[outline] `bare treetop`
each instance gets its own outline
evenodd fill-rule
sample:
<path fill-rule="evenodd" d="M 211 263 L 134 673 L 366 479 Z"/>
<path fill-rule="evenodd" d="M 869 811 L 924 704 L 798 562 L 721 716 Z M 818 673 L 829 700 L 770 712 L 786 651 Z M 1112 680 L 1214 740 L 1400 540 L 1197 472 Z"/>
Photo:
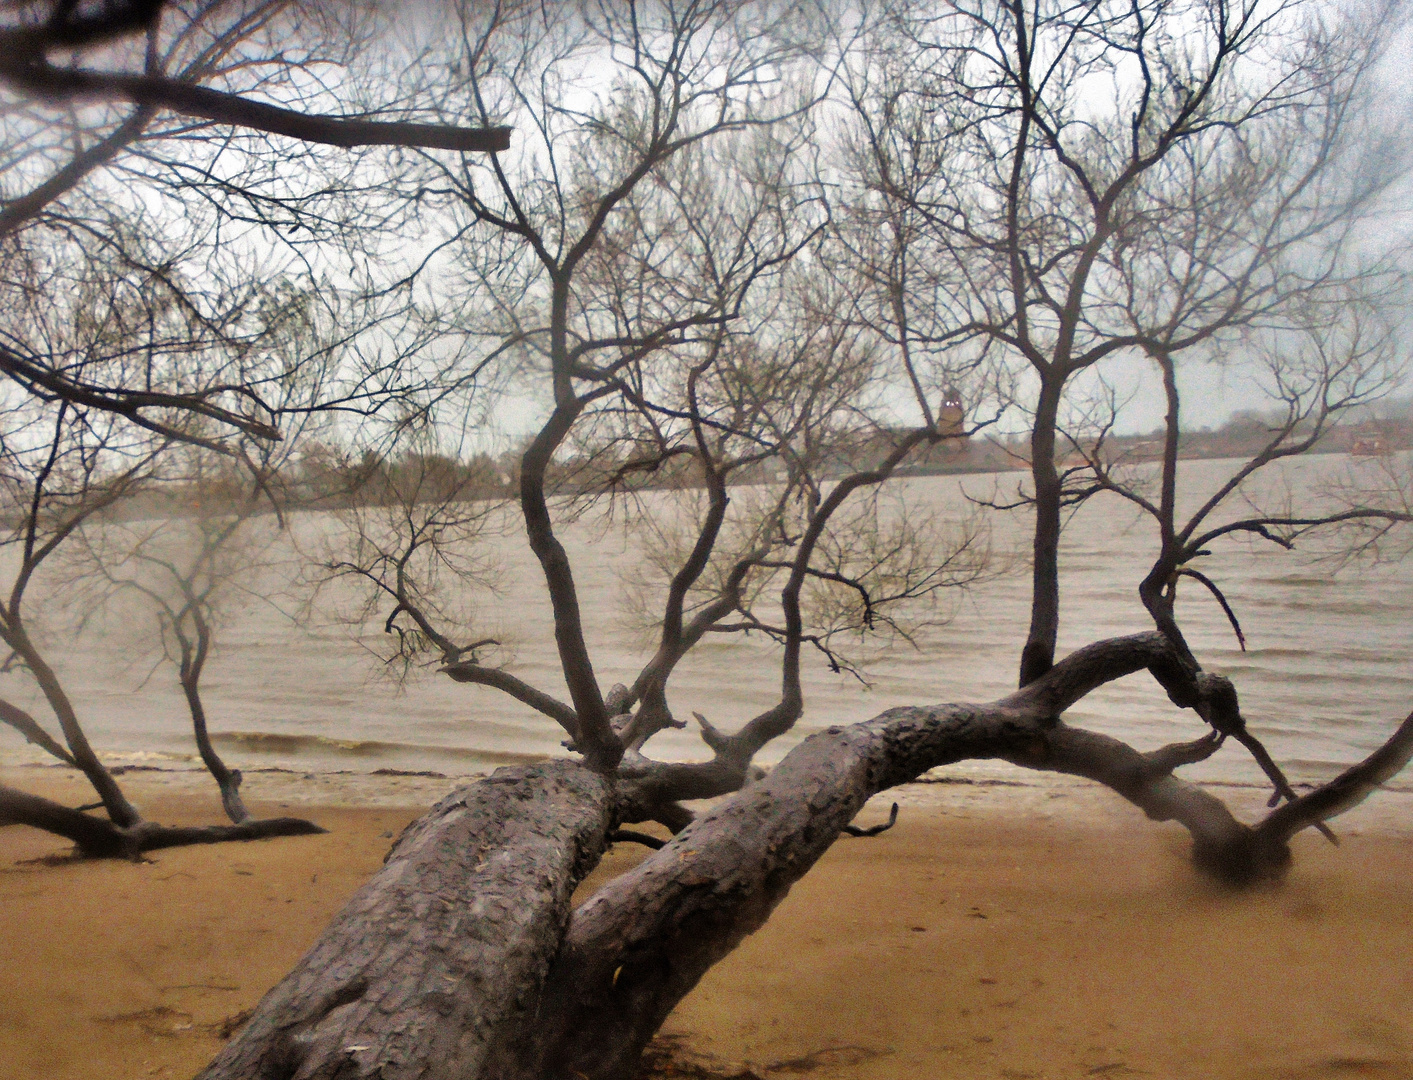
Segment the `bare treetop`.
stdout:
<path fill-rule="evenodd" d="M 87 262 L 121 266 L 167 293 L 166 302 L 186 312 L 196 339 L 228 352 L 248 297 L 252 262 L 269 263 L 271 251 L 285 250 L 280 269 L 291 278 L 303 278 L 329 319 L 344 322 L 343 377 L 310 407 L 360 412 L 419 408 L 426 387 L 413 387 L 386 345 L 364 345 L 371 328 L 401 323 L 406 347 L 416 339 L 415 314 L 384 290 L 368 301 L 336 281 L 326 257 L 300 253 L 296 233 L 327 238 L 352 224 L 318 199 L 331 188 L 318 178 L 321 165 L 305 153 L 302 183 L 231 145 L 231 130 L 344 148 L 381 146 L 478 152 L 505 150 L 510 129 L 385 119 L 382 105 L 363 106 L 356 115 L 328 114 L 329 102 L 356 95 L 346 64 L 379 28 L 366 12 L 308 7 L 272 0 L 251 4 L 222 1 L 193 10 L 149 2 L 79 5 L 60 1 L 10 4 L 6 25 L 0 25 L 0 89 L 10 101 L 5 117 L 6 155 L 0 162 L 0 239 L 10 265 L 31 264 L 10 279 L 42 291 L 44 272 L 32 267 L 69 261 L 71 275 Z M 210 368 L 203 380 L 155 369 L 138 385 L 106 370 L 78 379 L 39 342 L 11 332 L 0 343 L 0 372 L 30 393 L 112 412 L 167 435 L 217 448 L 227 432 L 277 439 L 280 424 L 247 361 L 242 372 Z M 346 307 L 360 307 L 359 325 L 350 324 Z M 346 176 L 358 163 L 347 154 Z"/>

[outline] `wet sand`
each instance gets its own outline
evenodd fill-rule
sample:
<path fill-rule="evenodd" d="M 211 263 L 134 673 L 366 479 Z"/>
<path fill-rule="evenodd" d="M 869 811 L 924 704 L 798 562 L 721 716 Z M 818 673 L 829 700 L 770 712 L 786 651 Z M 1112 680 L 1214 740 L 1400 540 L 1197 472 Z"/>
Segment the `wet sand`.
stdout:
<path fill-rule="evenodd" d="M 1148 1076 L 1181 1080 L 1304 1080 L 1413 1077 L 1413 851 L 1407 795 L 1392 795 L 1339 823 L 1345 842 L 1337 851 L 1312 834 L 1297 839 L 1296 868 L 1282 887 L 1238 895 L 1211 886 L 1188 867 L 1182 830 L 1149 823 L 1113 797 L 1075 784 L 1053 788 L 913 787 L 902 789 L 900 823 L 879 839 L 842 839 L 794 890 L 768 925 L 714 970 L 670 1018 L 660 1045 L 678 1064 L 674 1076 L 783 1078 L 1065 1078 Z M 222 1030 L 288 969 L 341 904 L 377 867 L 397 831 L 450 782 L 412 779 L 384 783 L 371 798 L 347 781 L 343 807 L 316 804 L 343 789 L 297 777 L 269 783 L 247 783 L 255 813 L 303 813 L 332 830 L 323 836 L 157 852 L 142 864 L 32 861 L 64 852 L 64 843 L 18 827 L 0 831 L 0 1078 L 55 1080 L 191 1077 L 219 1048 Z M 137 775 L 124 782 L 151 819 L 175 823 L 218 820 L 217 800 L 188 780 Z M 84 787 L 55 770 L 17 770 L 26 788 L 82 801 Z M 615 847 L 596 875 L 617 872 L 642 858 L 643 848 Z M 865 823 L 883 818 L 888 799 L 866 810 Z"/>

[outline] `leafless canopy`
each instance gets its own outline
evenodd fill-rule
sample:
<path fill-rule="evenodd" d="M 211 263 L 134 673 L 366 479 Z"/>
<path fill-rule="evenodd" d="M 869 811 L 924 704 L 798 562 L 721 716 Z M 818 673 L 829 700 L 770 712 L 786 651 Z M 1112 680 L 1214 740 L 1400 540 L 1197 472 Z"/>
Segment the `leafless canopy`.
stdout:
<path fill-rule="evenodd" d="M 178 268 L 231 243 L 234 223 L 252 216 L 258 225 L 313 229 L 319 219 L 296 193 L 299 185 L 274 185 L 212 166 L 230 151 L 231 131 L 278 137 L 301 146 L 431 148 L 461 152 L 496 152 L 509 147 L 509 129 L 393 120 L 367 115 L 328 115 L 318 110 L 354 44 L 375 31 L 364 16 L 271 0 L 252 4 L 230 0 L 190 9 L 158 0 L 126 0 L 90 5 L 63 0 L 22 0 L 8 5 L 0 32 L 0 85 L 7 99 L 5 160 L 0 165 L 0 244 L 7 264 L 24 264 L 22 286 L 57 299 L 62 282 L 33 269 L 67 247 L 121 264 L 121 273 L 159 281 L 168 294 L 163 303 L 187 309 L 193 339 L 220 346 L 243 334 L 232 315 L 251 300 L 238 290 L 204 292 Z M 80 378 L 73 367 L 32 341 L 9 334 L 0 344 L 0 371 L 30 394 L 114 413 L 168 436 L 215 447 L 211 430 L 278 439 L 279 418 L 250 367 L 191 381 L 154 366 L 143 380 L 126 381 L 101 368 Z M 347 389 L 330 395 L 319 407 L 375 409 L 397 395 L 387 363 L 376 363 Z M 166 191 L 176 206 L 168 218 L 188 218 L 187 229 L 172 236 L 170 222 L 154 223 L 144 202 L 105 189 L 104 173 L 126 174 L 156 194 Z M 245 203 L 214 233 L 195 216 L 213 197 Z M 316 289 L 334 291 L 328 276 L 297 258 L 294 270 L 314 271 Z M 268 241 L 252 257 L 268 260 Z M 360 313 L 364 324 L 389 317 Z M 195 434 L 187 416 L 209 433 Z M 262 99 L 283 94 L 284 104 Z"/>
<path fill-rule="evenodd" d="M 1361 104 L 1380 56 L 1360 20 L 1277 0 L 896 4 L 799 12 L 774 3 L 465 3 L 408 21 L 397 96 L 426 114 L 514 125 L 519 145 L 492 157 L 449 157 L 417 145 L 394 187 L 341 178 L 369 224 L 395 222 L 418 253 L 387 292 L 425 288 L 429 361 L 448 383 L 422 415 L 447 418 L 468 383 L 497 370 L 541 409 L 512 479 L 524 534 L 547 589 L 567 701 L 516 673 L 486 634 L 455 624 L 432 575 L 482 568 L 463 548 L 490 513 L 477 492 L 431 482 L 434 444 L 398 461 L 381 502 L 352 515 L 349 546 L 327 569 L 363 584 L 401 658 L 430 653 L 450 678 L 503 691 L 562 727 L 578 759 L 504 772 L 453 794 L 404 836 L 374 879 L 205 1073 L 205 1077 L 427 1075 L 618 1078 L 632 1075 L 645 1042 L 707 969 L 753 930 L 875 793 L 960 759 L 991 758 L 1095 779 L 1157 819 L 1182 822 L 1201 866 L 1237 884 L 1281 874 L 1292 836 L 1357 804 L 1413 757 L 1413 716 L 1376 752 L 1324 786 L 1299 796 L 1245 722 L 1235 682 L 1206 670 L 1178 621 L 1177 581 L 1218 584 L 1192 564 L 1236 534 L 1290 544 L 1313 529 L 1404 525 L 1409 502 L 1361 491 L 1344 507 L 1232 509 L 1251 478 L 1278 460 L 1313 449 L 1342 414 L 1383 394 L 1400 375 L 1397 320 L 1405 279 L 1397 246 L 1371 242 L 1367 224 L 1397 174 L 1393 157 L 1351 158 L 1372 141 Z M 764 775 L 753 758 L 804 714 L 801 668 L 811 647 L 843 670 L 847 632 L 906 625 L 905 607 L 985 571 L 984 529 L 889 522 L 876 493 L 925 450 L 1018 416 L 1025 422 L 1029 477 L 1015 500 L 1034 513 L 1031 608 L 1016 692 L 989 704 L 898 707 L 864 723 L 818 731 Z M 1057 655 L 1063 510 L 1100 497 L 1123 499 L 1151 519 L 1160 551 L 1137 588 L 1154 628 Z M 564 522 L 594 502 L 644 523 L 654 643 L 633 684 L 603 687 Z M 1261 446 L 1194 510 L 1179 512 L 1183 380 L 1199 364 L 1248 364 L 1255 356 L 1281 413 Z M 677 725 L 667 687 L 683 657 L 712 633 L 761 632 L 780 644 L 780 695 L 754 717 L 696 717 L 712 760 L 692 764 L 649 757 L 652 738 Z M 1145 752 L 1062 718 L 1096 688 L 1142 670 L 1199 723 L 1192 739 Z M 1250 825 L 1176 771 L 1214 755 L 1230 739 L 1255 757 L 1282 805 Z M 1142 371 L 1166 406 L 1160 452 L 1143 473 L 1114 458 L 1111 437 L 1119 365 Z M 571 912 L 572 890 L 622 824 L 662 823 L 674 839 Z M 22 6 L 14 34 L 78 33 L 88 9 Z M 83 84 L 152 109 L 144 74 Z M 988 406 L 956 425 L 952 389 Z M 683 801 L 731 795 L 697 818 Z M 343 238 L 339 254 L 377 250 Z"/>

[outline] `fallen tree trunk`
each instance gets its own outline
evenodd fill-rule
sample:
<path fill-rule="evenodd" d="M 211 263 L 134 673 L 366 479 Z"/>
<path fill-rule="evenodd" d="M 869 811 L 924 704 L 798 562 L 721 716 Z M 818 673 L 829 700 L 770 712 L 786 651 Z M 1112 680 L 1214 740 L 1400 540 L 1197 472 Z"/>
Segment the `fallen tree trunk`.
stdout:
<path fill-rule="evenodd" d="M 502 1080 L 621 1080 L 635 1075 L 641 1053 L 670 1012 L 710 968 L 754 932 L 872 795 L 940 764 L 969 757 L 997 757 L 1083 775 L 1129 770 L 1120 791 L 1157 819 L 1179 819 L 1193 831 L 1199 864 L 1228 875 L 1239 866 L 1242 881 L 1280 873 L 1289 862 L 1288 840 L 1300 810 L 1291 803 L 1254 828 L 1236 821 L 1218 800 L 1192 785 L 1152 770 L 1136 751 L 1123 747 L 1135 760 L 1113 760 L 1115 741 L 1060 725 L 1041 733 L 996 709 L 945 706 L 893 710 L 867 723 L 814 735 L 788 756 L 768 777 L 706 814 L 633 870 L 612 881 L 575 911 L 542 995 L 539 1016 L 524 1029 L 513 1069 L 484 1075 Z M 1413 754 L 1413 722 L 1410 716 L 1387 747 L 1328 786 L 1344 792 L 1346 810 Z"/>
<path fill-rule="evenodd" d="M 204 713 L 193 711 L 202 758 L 220 786 L 223 805 L 233 825 L 192 826 L 167 826 L 145 821 L 120 788 L 114 775 L 100 762 L 83 735 L 66 695 L 52 672 L 35 653 L 30 663 L 58 716 L 68 718 L 64 725 L 65 736 L 76 750 L 72 754 L 45 732 L 29 713 L 0 699 L 0 721 L 20 731 L 30 743 L 38 745 L 66 764 L 83 772 L 101 798 L 107 819 L 4 785 L 0 785 L 0 825 L 24 825 L 73 840 L 80 854 L 89 858 L 138 858 L 143 852 L 179 846 L 318 834 L 326 831 L 308 820 L 286 817 L 252 820 L 237 794 L 242 777 L 238 770 L 229 770 L 214 753 L 205 730 Z"/>
<path fill-rule="evenodd" d="M 762 780 L 703 816 L 633 870 L 609 883 L 575 911 L 544 990 L 538 1018 L 525 1027 L 513 1070 L 484 1075 L 502 1080 L 631 1078 L 644 1048 L 670 1012 L 710 968 L 758 928 L 874 794 L 939 765 L 971 758 L 1069 760 L 1074 731 L 1060 726 L 1043 732 L 993 707 L 945 706 L 896 709 L 862 725 L 831 729 L 807 739 Z M 1247 829 L 1227 814 L 1213 831 L 1230 829 L 1235 844 Z"/>
<path fill-rule="evenodd" d="M 544 977 L 562 936 L 574 887 L 599 859 L 611 823 L 612 788 L 603 777 L 576 763 L 567 761 L 505 770 L 448 796 L 404 833 L 388 856 L 385 867 L 350 902 L 293 972 L 262 1000 L 244 1029 L 200 1076 L 205 1080 L 347 1080 L 364 1077 L 382 1080 L 448 1080 L 497 1075 L 493 1068 L 506 1032 L 518 1030 L 532 1019 Z"/>
<path fill-rule="evenodd" d="M 198 1080 L 451 1080 L 625 1080 L 635 1075 L 642 1051 L 671 1010 L 708 970 L 758 927 L 873 795 L 940 765 L 984 757 L 1092 778 L 1113 788 L 1157 820 L 1179 820 L 1192 834 L 1199 863 L 1231 881 L 1247 881 L 1284 871 L 1290 835 L 1356 803 L 1413 757 L 1413 716 L 1404 722 L 1386 746 L 1330 784 L 1281 808 L 1255 827 L 1241 823 L 1212 795 L 1171 775 L 1176 767 L 1208 757 L 1222 742 L 1217 735 L 1144 753 L 1106 736 L 1069 727 L 1057 715 L 1095 686 L 1144 667 L 1198 710 L 1228 709 L 1236 717 L 1235 694 L 1223 679 L 1186 687 L 1171 679 L 1171 651 L 1160 634 L 1102 642 L 1068 657 L 1039 680 L 997 703 L 893 709 L 870 721 L 813 734 L 770 772 L 686 826 L 636 868 L 608 883 L 570 915 L 567 898 L 621 818 L 664 799 L 661 776 L 647 781 L 648 799 L 630 776 L 607 777 L 573 761 L 506 771 L 455 793 L 409 830 L 381 872 L 359 893 L 290 976 L 264 998 L 249 1024 Z"/>

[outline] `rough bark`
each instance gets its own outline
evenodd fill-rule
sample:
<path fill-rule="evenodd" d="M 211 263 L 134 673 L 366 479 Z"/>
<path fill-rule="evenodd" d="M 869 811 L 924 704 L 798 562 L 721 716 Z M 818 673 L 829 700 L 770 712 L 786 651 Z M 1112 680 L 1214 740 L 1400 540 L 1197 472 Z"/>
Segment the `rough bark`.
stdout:
<path fill-rule="evenodd" d="M 597 861 L 610 825 L 612 790 L 605 778 L 568 761 L 506 770 L 449 795 L 401 836 L 380 872 L 350 902 L 295 970 L 262 1000 L 248 1024 L 201 1075 L 201 1080 L 398 1080 L 495 1076 L 506 1030 L 518 1030 L 530 1019 L 544 974 L 561 938 L 574 886 Z"/>
<path fill-rule="evenodd" d="M 1179 759 L 1201 754 L 1187 743 L 1184 752 L 1143 754 L 1105 736 L 1046 722 L 1029 709 L 1023 693 L 993 705 L 895 709 L 863 724 L 829 730 L 807 739 L 765 778 L 703 816 L 633 870 L 609 883 L 575 911 L 544 991 L 536 1021 L 526 1027 L 514 1069 L 495 1074 L 501 1080 L 623 1080 L 634 1075 L 643 1049 L 671 1010 L 709 969 L 763 924 L 793 884 L 818 860 L 871 795 L 942 764 L 969 758 L 997 758 L 1092 778 L 1108 784 L 1157 820 L 1179 820 L 1194 836 L 1194 855 L 1205 868 L 1237 881 L 1280 873 L 1289 861 L 1288 838 L 1314 820 L 1287 815 L 1287 806 L 1254 828 L 1237 821 L 1216 797 L 1163 771 Z M 1350 808 L 1413 754 L 1412 717 L 1385 748 L 1326 788 L 1339 792 L 1316 811 Z"/>

